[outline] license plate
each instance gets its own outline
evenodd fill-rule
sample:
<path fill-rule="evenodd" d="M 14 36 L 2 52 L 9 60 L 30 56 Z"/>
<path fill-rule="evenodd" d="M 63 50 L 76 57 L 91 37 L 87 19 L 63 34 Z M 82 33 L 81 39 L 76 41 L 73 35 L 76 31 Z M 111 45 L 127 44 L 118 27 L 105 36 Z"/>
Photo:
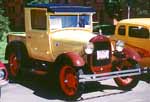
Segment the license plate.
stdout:
<path fill-rule="evenodd" d="M 97 60 L 109 59 L 109 50 L 99 50 L 101 51 L 97 51 Z"/>

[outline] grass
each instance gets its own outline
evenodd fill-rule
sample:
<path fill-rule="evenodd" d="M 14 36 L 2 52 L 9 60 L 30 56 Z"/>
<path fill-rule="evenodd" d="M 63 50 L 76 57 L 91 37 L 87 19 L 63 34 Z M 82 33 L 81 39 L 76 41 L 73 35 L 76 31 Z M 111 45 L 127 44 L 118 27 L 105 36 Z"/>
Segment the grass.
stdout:
<path fill-rule="evenodd" d="M 7 63 L 7 62 L 4 57 L 5 57 L 5 49 L 7 44 L 6 39 L 2 41 L 0 41 L 0 61 L 4 62 L 2 63 Z"/>

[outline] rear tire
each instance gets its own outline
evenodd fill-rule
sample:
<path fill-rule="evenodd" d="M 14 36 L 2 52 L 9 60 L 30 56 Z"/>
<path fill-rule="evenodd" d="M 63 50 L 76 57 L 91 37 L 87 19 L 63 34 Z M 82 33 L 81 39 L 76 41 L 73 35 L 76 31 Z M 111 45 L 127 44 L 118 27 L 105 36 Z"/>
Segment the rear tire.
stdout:
<path fill-rule="evenodd" d="M 12 51 L 9 55 L 8 63 L 8 67 L 9 77 L 12 79 L 17 79 L 18 78 L 20 74 L 21 62 L 19 58 L 20 57 L 18 57 L 16 52 Z"/>
<path fill-rule="evenodd" d="M 8 59 L 8 67 L 9 77 L 14 79 L 18 79 L 18 78 L 20 79 L 23 75 L 21 72 L 24 67 L 27 67 L 28 61 L 29 63 L 29 58 L 26 47 L 22 42 L 18 41 L 13 41 L 9 43 L 8 44 L 6 48 L 5 58 Z"/>
<path fill-rule="evenodd" d="M 137 76 L 125 76 L 127 77 L 122 77 L 114 78 L 115 83 L 122 89 L 125 90 L 130 90 L 136 86 L 138 84 L 139 80 Z M 114 71 L 118 71 L 130 69 L 134 69 L 138 67 L 139 65 L 134 61 L 130 59 L 126 59 L 128 60 L 125 60 L 121 62 L 118 63 L 120 64 L 115 64 L 113 67 Z"/>

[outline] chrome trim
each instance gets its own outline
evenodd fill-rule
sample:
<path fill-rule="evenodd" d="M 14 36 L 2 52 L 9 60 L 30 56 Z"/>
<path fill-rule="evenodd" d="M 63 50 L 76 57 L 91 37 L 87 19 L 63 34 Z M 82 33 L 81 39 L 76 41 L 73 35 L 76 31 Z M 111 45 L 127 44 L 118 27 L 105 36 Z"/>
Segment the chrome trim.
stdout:
<path fill-rule="evenodd" d="M 139 75 L 143 73 L 140 68 L 136 68 L 138 69 L 132 69 L 120 71 L 108 72 L 109 73 L 95 74 L 81 75 L 79 75 L 79 82 L 94 81 L 98 81 L 114 78 L 121 77 L 130 76 Z"/>

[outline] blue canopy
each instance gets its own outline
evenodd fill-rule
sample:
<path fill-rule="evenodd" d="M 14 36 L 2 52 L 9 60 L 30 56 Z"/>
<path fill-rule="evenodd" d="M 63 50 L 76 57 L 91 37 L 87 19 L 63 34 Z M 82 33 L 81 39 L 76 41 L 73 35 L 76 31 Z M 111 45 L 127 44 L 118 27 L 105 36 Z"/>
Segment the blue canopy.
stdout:
<path fill-rule="evenodd" d="M 67 4 L 57 4 L 51 3 L 53 4 L 32 4 L 25 6 L 27 7 L 42 8 L 47 8 L 48 12 L 55 12 L 53 13 L 57 12 L 59 13 L 66 12 L 70 12 L 68 13 L 73 12 L 79 13 L 77 12 L 81 13 L 86 12 L 90 13 L 94 13 L 96 11 L 91 7 L 82 6 Z"/>

